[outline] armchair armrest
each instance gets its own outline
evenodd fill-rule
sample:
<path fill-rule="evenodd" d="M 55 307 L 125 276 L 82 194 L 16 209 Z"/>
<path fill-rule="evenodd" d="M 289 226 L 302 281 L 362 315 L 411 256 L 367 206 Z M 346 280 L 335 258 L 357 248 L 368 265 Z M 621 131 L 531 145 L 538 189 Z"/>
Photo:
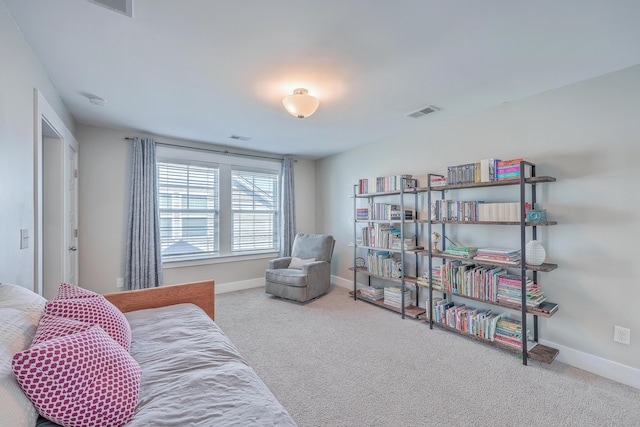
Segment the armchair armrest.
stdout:
<path fill-rule="evenodd" d="M 271 269 L 281 269 L 286 268 L 288 267 L 290 263 L 292 258 L 290 257 L 281 257 L 283 258 L 278 258 L 271 260 L 269 260 L 269 264 L 268 268 Z"/>
<path fill-rule="evenodd" d="M 328 262 L 324 261 L 315 261 L 313 262 L 307 263 L 303 265 L 303 271 L 306 273 L 310 271 L 312 271 L 329 267 L 330 265 Z M 327 267 L 322 267 L 325 266 Z"/>

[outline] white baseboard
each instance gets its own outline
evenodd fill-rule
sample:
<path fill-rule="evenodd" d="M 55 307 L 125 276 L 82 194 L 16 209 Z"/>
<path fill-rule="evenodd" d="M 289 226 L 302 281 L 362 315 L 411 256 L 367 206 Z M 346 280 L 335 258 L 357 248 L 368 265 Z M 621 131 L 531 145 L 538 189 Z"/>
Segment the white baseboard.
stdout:
<path fill-rule="evenodd" d="M 353 281 L 344 279 L 337 276 L 332 275 L 331 279 L 333 284 L 350 290 L 353 290 Z"/>
<path fill-rule="evenodd" d="M 242 281 L 225 283 L 221 284 L 215 283 L 215 294 L 219 294 L 241 290 L 255 288 L 264 286 L 264 277 L 259 278 Z"/>
<path fill-rule="evenodd" d="M 556 359 L 558 361 L 612 380 L 640 389 L 640 369 L 635 368 L 628 366 L 584 352 L 541 339 L 539 343 L 558 349 L 559 353 Z"/>
<path fill-rule="evenodd" d="M 564 346 L 551 342 L 540 340 L 540 343 L 560 350 L 556 360 L 558 361 L 612 380 L 640 389 L 640 369 L 635 368 Z M 332 283 L 338 286 L 351 290 L 353 289 L 353 281 L 342 278 L 336 276 L 332 276 Z"/>

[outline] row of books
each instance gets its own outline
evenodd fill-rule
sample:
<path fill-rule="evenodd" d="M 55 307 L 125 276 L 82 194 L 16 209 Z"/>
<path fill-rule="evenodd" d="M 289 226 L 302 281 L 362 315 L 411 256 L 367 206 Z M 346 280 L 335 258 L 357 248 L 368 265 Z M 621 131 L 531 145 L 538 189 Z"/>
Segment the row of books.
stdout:
<path fill-rule="evenodd" d="M 447 183 L 450 185 L 459 185 L 484 182 L 496 181 L 506 179 L 514 179 L 520 177 L 520 162 L 524 159 L 519 158 L 510 160 L 488 159 L 484 159 L 477 162 L 447 167 Z"/>
<path fill-rule="evenodd" d="M 521 207 L 520 202 L 485 203 L 484 201 L 459 201 L 453 200 L 442 199 L 432 201 L 430 210 L 431 220 L 436 221 L 506 221 L 519 222 L 521 217 L 520 210 Z"/>
<path fill-rule="evenodd" d="M 440 301 L 434 301 L 434 321 L 448 326 L 463 332 L 489 340 L 493 341 L 496 332 L 498 321 L 507 315 L 504 313 L 494 313 L 490 310 L 481 310 L 465 305 L 465 304 L 457 306 L 451 301 L 445 299 Z"/>
<path fill-rule="evenodd" d="M 398 287 L 384 287 L 384 304 L 393 307 L 398 308 L 402 308 L 402 300 L 403 296 L 402 289 Z M 410 289 L 405 289 L 404 296 L 404 308 L 410 306 L 413 300 L 413 294 Z"/>
<path fill-rule="evenodd" d="M 467 263 L 455 259 L 437 267 L 432 267 L 432 273 L 434 285 L 444 292 L 476 298 L 494 302 L 517 305 L 521 305 L 522 285 L 522 276 L 511 274 L 500 267 L 490 267 Z M 542 288 L 529 278 L 525 277 L 526 306 L 530 308 L 537 307 L 546 300 Z M 428 276 L 425 281 L 428 283 Z"/>
<path fill-rule="evenodd" d="M 464 263 L 461 261 L 455 260 L 447 262 L 440 266 L 436 267 L 440 270 L 439 275 L 443 292 L 462 295 L 495 302 L 497 301 L 497 295 L 498 281 L 499 277 L 508 273 L 500 267 L 493 267 L 479 266 L 474 264 Z"/>
<path fill-rule="evenodd" d="M 356 219 L 361 220 L 389 220 L 398 221 L 402 220 L 402 211 L 400 206 L 398 205 L 382 203 L 370 203 L 367 208 L 356 208 Z M 409 208 L 404 208 L 404 220 L 414 220 L 416 216 L 415 209 Z"/>
<path fill-rule="evenodd" d="M 492 341 L 501 343 L 515 349 L 522 349 L 523 328 L 520 320 L 511 318 L 505 313 L 494 313 L 490 310 L 482 310 L 465 305 L 454 306 L 454 303 L 446 300 L 442 300 L 434 303 L 435 307 L 434 321 L 441 323 L 460 331 Z M 527 330 L 527 350 L 532 349 L 537 344 L 529 339 Z"/>
<path fill-rule="evenodd" d="M 416 235 L 401 237 L 401 230 L 394 228 L 391 224 L 385 223 L 378 223 L 370 226 L 363 227 L 361 231 L 362 237 L 361 241 L 362 245 L 372 247 L 383 249 L 392 249 L 401 250 L 404 243 L 404 250 L 422 249 L 422 246 L 416 246 Z"/>
<path fill-rule="evenodd" d="M 409 189 L 416 188 L 417 184 L 417 180 L 412 178 L 412 175 L 403 174 L 405 175 L 396 175 L 381 177 L 359 179 L 357 185 L 357 190 L 358 194 L 362 194 L 386 192 L 400 191 L 404 187 L 405 190 Z"/>
<path fill-rule="evenodd" d="M 367 255 L 368 271 L 369 273 L 380 277 L 401 278 L 402 274 L 402 264 L 400 260 L 394 257 L 389 252 L 373 251 Z"/>

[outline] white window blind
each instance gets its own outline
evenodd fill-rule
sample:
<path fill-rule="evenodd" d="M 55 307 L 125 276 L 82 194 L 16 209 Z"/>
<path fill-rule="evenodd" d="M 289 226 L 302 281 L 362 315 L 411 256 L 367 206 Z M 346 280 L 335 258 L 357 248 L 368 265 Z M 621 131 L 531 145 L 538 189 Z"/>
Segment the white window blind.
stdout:
<path fill-rule="evenodd" d="M 168 259 L 190 255 L 216 255 L 219 250 L 219 171 L 217 167 L 197 165 L 187 163 L 163 162 L 158 162 L 158 184 L 160 227 L 162 254 L 163 258 Z"/>
<path fill-rule="evenodd" d="M 275 173 L 267 173 L 244 170 L 232 170 L 232 240 L 231 249 L 233 253 L 244 252 L 269 251 L 277 251 L 279 247 L 278 186 L 279 175 Z"/>

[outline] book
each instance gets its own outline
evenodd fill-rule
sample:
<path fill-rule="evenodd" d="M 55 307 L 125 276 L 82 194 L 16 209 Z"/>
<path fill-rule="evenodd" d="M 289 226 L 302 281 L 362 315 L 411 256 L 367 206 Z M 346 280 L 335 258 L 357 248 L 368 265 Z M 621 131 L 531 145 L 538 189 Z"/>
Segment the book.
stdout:
<path fill-rule="evenodd" d="M 524 158 L 515 158 L 515 159 L 500 161 L 498 161 L 496 165 L 498 168 L 501 167 L 513 165 L 519 165 L 522 160 L 523 162 Z"/>
<path fill-rule="evenodd" d="M 535 307 L 531 307 L 532 312 L 533 311 L 538 311 L 542 313 L 551 314 L 555 313 L 558 309 L 558 304 L 546 301 L 544 301 L 537 306 Z"/>

